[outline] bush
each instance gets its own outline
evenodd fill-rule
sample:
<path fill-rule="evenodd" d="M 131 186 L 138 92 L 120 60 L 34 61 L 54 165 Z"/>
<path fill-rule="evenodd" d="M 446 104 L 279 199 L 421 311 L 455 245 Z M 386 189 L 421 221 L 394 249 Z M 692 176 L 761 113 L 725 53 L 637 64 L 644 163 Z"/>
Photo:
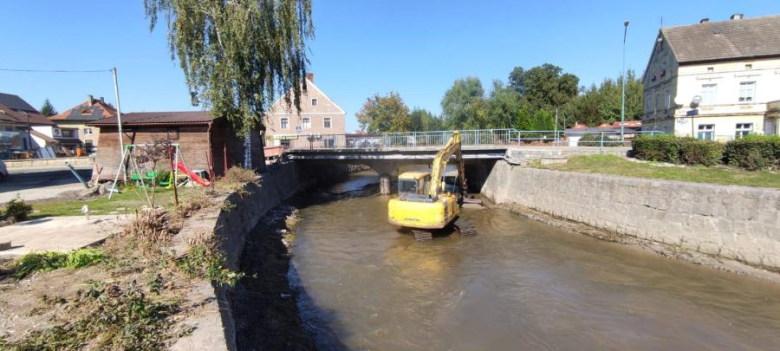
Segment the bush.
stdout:
<path fill-rule="evenodd" d="M 13 223 L 24 221 L 28 219 L 29 215 L 33 211 L 33 207 L 25 203 L 23 199 L 18 197 L 6 203 L 6 211 L 4 215 L 4 219 L 9 220 Z"/>
<path fill-rule="evenodd" d="M 678 164 L 696 165 L 697 164 L 708 166 L 719 164 L 722 160 L 723 156 L 723 144 L 713 141 L 700 140 L 688 137 L 679 137 L 668 135 L 660 135 L 656 136 L 641 136 L 633 139 L 632 144 L 634 154 L 637 159 Z"/>
<path fill-rule="evenodd" d="M 223 179 L 224 181 L 232 183 L 249 183 L 257 181 L 257 173 L 253 170 L 235 166 L 228 169 Z"/>
<path fill-rule="evenodd" d="M 602 134 L 598 133 L 591 133 L 589 134 L 585 134 L 578 142 L 578 146 L 589 146 L 598 147 L 602 146 Z M 608 147 L 614 147 L 623 146 L 622 142 L 618 139 L 614 138 L 618 135 L 612 134 L 604 134 L 603 137 L 603 146 Z"/>
<path fill-rule="evenodd" d="M 725 160 L 729 165 L 743 168 L 749 170 L 758 170 L 770 168 L 780 168 L 780 136 L 758 136 L 752 135 L 744 138 L 731 141 L 726 144 L 724 156 Z"/>

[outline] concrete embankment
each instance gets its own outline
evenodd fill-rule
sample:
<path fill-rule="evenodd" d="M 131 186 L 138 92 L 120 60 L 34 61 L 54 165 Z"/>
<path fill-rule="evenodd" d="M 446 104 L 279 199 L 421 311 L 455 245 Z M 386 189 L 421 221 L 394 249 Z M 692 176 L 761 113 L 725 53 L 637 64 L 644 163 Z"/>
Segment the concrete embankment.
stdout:
<path fill-rule="evenodd" d="M 759 188 L 692 183 L 546 170 L 512 166 L 500 160 L 492 169 L 481 191 L 483 195 L 500 205 L 520 205 L 560 218 L 582 223 L 617 234 L 674 246 L 681 250 L 693 251 L 714 257 L 734 260 L 753 266 L 776 271 L 780 269 L 780 190 Z"/>
<path fill-rule="evenodd" d="M 243 265 L 241 259 L 249 236 L 259 233 L 255 229 L 262 218 L 272 209 L 304 190 L 341 181 L 348 173 L 347 166 L 307 166 L 291 163 L 271 168 L 263 174 L 259 184 L 248 184 L 244 188 L 228 196 L 219 215 L 213 218 L 213 233 L 219 241 L 226 257 L 228 266 L 232 270 L 241 270 Z M 205 287 L 196 293 L 210 295 L 205 297 L 203 301 L 217 301 L 209 305 L 211 312 L 193 321 L 196 325 L 192 334 L 179 340 L 171 349 L 188 350 L 194 349 L 205 350 L 237 350 L 236 338 L 237 322 L 233 312 L 238 306 L 232 306 L 233 287 L 216 286 L 211 289 Z M 294 304 L 282 300 L 283 308 L 295 308 Z M 260 272 L 260 274 L 279 275 L 287 272 Z M 281 246 L 281 237 L 272 238 Z M 284 255 L 277 251 L 271 255 Z M 265 306 L 265 308 L 277 308 L 277 306 Z"/>

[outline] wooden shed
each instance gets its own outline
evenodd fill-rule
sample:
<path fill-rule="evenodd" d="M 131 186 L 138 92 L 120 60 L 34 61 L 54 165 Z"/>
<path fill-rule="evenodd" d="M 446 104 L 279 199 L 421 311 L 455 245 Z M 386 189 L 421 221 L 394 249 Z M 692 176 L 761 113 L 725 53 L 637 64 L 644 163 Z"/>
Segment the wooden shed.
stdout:
<path fill-rule="evenodd" d="M 233 131 L 226 119 L 221 117 L 213 118 L 208 111 L 196 111 L 194 112 L 152 112 L 130 113 L 122 115 L 122 131 L 124 144 L 146 144 L 163 138 L 179 145 L 180 151 L 188 168 L 195 170 L 208 170 L 208 156 L 213 159 L 214 172 L 218 176 L 223 175 L 227 168 L 237 165 L 243 167 L 246 155 L 250 157 L 250 166 L 260 171 L 264 166 L 263 141 L 259 132 L 251 132 L 249 138 L 242 137 Z M 99 180 L 113 180 L 121 159 L 121 155 L 116 116 L 88 123 L 89 126 L 100 128 L 100 144 L 97 151 L 96 162 L 102 169 Z M 164 170 L 169 167 L 159 167 Z M 245 143 L 248 147 L 247 153 Z"/>

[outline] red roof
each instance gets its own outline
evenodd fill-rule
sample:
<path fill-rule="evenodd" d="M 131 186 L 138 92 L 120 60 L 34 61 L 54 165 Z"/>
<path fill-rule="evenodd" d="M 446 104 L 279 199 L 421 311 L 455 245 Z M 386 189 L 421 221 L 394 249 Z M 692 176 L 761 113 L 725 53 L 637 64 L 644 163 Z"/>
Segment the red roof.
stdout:
<path fill-rule="evenodd" d="M 575 126 L 571 129 L 587 129 L 588 127 L 587 125 L 579 124 L 580 123 L 575 123 Z"/>
<path fill-rule="evenodd" d="M 143 112 L 122 114 L 122 126 L 143 125 L 191 125 L 208 124 L 214 120 L 209 111 L 187 111 L 183 112 Z M 104 119 L 88 123 L 88 125 L 97 126 L 109 126 L 117 124 L 117 117 L 113 116 Z"/>
<path fill-rule="evenodd" d="M 44 116 L 38 113 L 28 112 L 22 111 L 20 112 L 10 108 L 6 105 L 0 104 L 0 121 L 8 123 L 18 124 L 26 126 L 28 122 L 28 117 L 30 125 L 44 125 L 48 126 L 50 125 L 54 125 L 54 123 L 50 121 Z"/>
<path fill-rule="evenodd" d="M 58 115 L 49 117 L 50 120 L 55 121 L 95 121 L 114 116 L 116 111 L 113 107 L 100 100 L 96 100 L 90 99 L 93 101 L 86 101 Z"/>

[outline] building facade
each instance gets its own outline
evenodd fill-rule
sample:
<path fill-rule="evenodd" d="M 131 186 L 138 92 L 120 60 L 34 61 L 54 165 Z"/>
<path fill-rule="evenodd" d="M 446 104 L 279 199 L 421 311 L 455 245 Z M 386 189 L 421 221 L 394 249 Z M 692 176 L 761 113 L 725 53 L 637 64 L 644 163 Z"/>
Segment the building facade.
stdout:
<path fill-rule="evenodd" d="M 58 115 L 49 117 L 49 120 L 56 123 L 57 127 L 55 128 L 53 137 L 59 141 L 65 147 L 82 147 L 88 153 L 95 152 L 99 142 L 100 129 L 86 124 L 116 115 L 116 111 L 112 105 L 106 103 L 102 97 L 99 99 L 94 99 L 92 95 L 88 95 L 86 101 Z"/>
<path fill-rule="evenodd" d="M 266 129 L 266 141 L 268 145 L 281 146 L 287 146 L 304 142 L 336 146 L 340 137 L 333 136 L 345 134 L 345 122 L 346 112 L 324 93 L 314 82 L 314 74 L 307 74 L 306 80 L 307 90 L 301 97 L 301 110 L 299 114 L 292 106 L 287 106 L 283 99 L 278 99 L 265 116 L 264 122 Z"/>
<path fill-rule="evenodd" d="M 0 158 L 5 159 L 19 157 L 52 157 L 58 144 L 53 138 L 53 132 L 55 125 L 19 96 L 11 94 L 0 93 Z"/>
<path fill-rule="evenodd" d="M 703 19 L 699 24 L 661 29 L 658 35 L 644 75 L 644 97 L 643 130 L 660 131 L 681 136 L 691 136 L 702 139 L 724 141 L 742 137 L 749 134 L 779 134 L 776 113 L 772 113 L 772 108 L 780 98 L 780 15 L 747 19 L 737 13 L 729 21 L 713 22 Z"/>

